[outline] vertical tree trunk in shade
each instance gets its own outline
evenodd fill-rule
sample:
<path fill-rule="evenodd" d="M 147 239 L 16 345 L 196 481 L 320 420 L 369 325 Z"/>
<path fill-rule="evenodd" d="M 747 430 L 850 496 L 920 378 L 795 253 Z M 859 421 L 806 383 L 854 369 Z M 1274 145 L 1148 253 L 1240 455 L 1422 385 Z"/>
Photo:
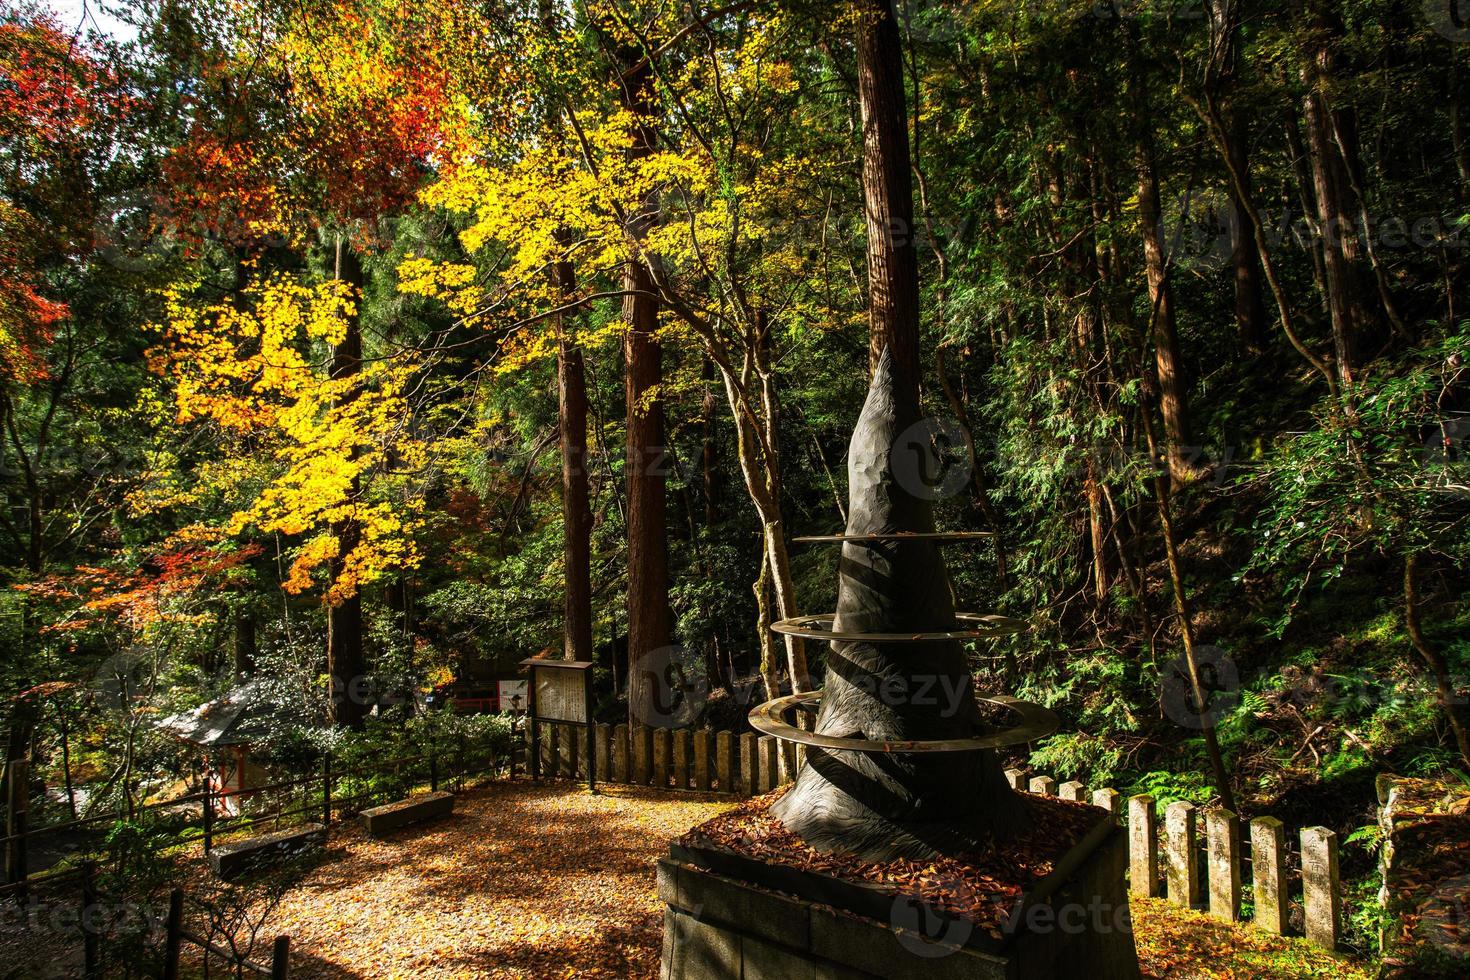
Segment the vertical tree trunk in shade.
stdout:
<path fill-rule="evenodd" d="M 864 126 L 864 188 L 867 205 L 872 344 L 879 352 L 868 395 L 854 430 L 849 452 L 849 535 L 931 531 L 934 526 L 931 502 L 911 491 L 922 448 L 902 445 L 920 416 L 918 397 L 918 283 L 911 242 L 901 244 L 887 229 L 912 226 L 900 41 L 890 0 L 868 0 L 858 30 L 859 88 Z M 793 787 L 772 808 L 771 813 L 817 850 L 853 852 L 873 861 L 974 851 L 1018 828 L 1023 804 L 1007 786 L 994 752 L 906 754 L 829 750 L 812 747 Z M 828 655 L 826 680 L 814 730 L 819 734 L 880 740 L 936 740 L 977 736 L 987 730 L 975 698 L 966 652 L 958 643 L 887 644 L 835 640 Z M 955 618 L 950 582 L 938 547 L 927 539 L 842 544 L 835 630 L 863 633 L 911 633 L 954 628 Z M 918 698 L 919 685 L 937 683 L 951 694 L 936 700 Z"/>
<path fill-rule="evenodd" d="M 1192 440 L 1187 384 L 1178 341 L 1167 258 L 1163 240 L 1162 215 L 1149 107 L 1136 42 L 1129 36 L 1129 89 L 1135 135 L 1134 160 L 1137 182 L 1139 227 L 1144 249 L 1145 269 L 1150 305 L 1150 323 L 1160 390 L 1160 407 L 1164 422 L 1169 472 L 1176 484 L 1187 480 L 1192 472 L 1185 453 Z"/>
<path fill-rule="evenodd" d="M 662 724 L 657 704 L 660 679 L 653 671 L 660 668 L 653 654 L 670 643 L 672 630 L 668 594 L 665 437 L 663 401 L 655 394 L 662 381 L 662 349 L 656 335 L 659 307 L 651 274 L 637 255 L 625 265 L 623 315 L 628 329 L 624 343 L 625 373 L 628 573 L 628 694 L 630 719 L 637 724 Z M 635 158 L 649 155 L 653 148 L 652 107 L 653 71 L 636 49 L 624 49 L 619 55 L 626 69 L 622 78 L 624 105 L 639 119 L 630 153 Z M 639 238 L 653 217 L 651 201 L 634 220 L 630 234 Z"/>
<path fill-rule="evenodd" d="M 715 390 L 716 377 L 714 363 L 707 358 L 703 362 L 701 378 L 703 385 L 701 412 L 701 476 L 704 510 L 704 522 L 707 529 L 718 525 L 720 518 L 719 510 L 720 498 L 718 487 L 718 453 L 717 410 L 718 400 Z"/>
<path fill-rule="evenodd" d="M 902 397 L 917 402 L 919 370 L 919 294 L 911 171 L 900 36 L 890 0 L 867 0 L 860 4 L 867 22 L 860 28 L 857 40 L 858 81 L 863 143 L 862 177 L 866 219 L 870 340 L 870 370 L 874 369 L 884 348 L 891 352 L 895 382 Z"/>
<path fill-rule="evenodd" d="M 339 726 L 360 728 L 368 711 L 366 673 L 363 643 L 363 611 L 360 591 L 328 609 L 327 662 L 332 691 L 331 706 L 333 723 Z M 336 277 L 353 288 L 354 311 L 347 319 L 347 329 L 342 341 L 332 349 L 330 375 L 335 381 L 360 375 L 362 363 L 362 340 L 360 326 L 360 308 L 364 278 L 360 260 L 344 236 L 339 236 L 336 243 Z M 355 521 L 347 520 L 333 528 L 339 543 L 338 556 L 329 564 L 331 578 L 335 581 L 344 571 L 346 557 L 359 543 L 360 530 Z M 360 490 L 355 481 L 350 493 L 355 497 Z"/>
<path fill-rule="evenodd" d="M 257 631 L 252 612 L 247 608 L 235 611 L 232 650 L 232 667 L 235 678 L 239 680 L 253 672 L 257 651 Z M 236 247 L 234 254 L 232 286 L 230 296 L 231 305 L 239 311 L 245 308 L 245 291 L 249 280 L 248 251 L 243 247 Z M 236 594 L 241 596 L 245 590 L 235 587 Z"/>
<path fill-rule="evenodd" d="M 232 668 L 237 679 L 245 677 L 253 671 L 257 652 L 257 635 L 256 624 L 252 615 L 247 611 L 242 611 L 235 614 L 232 653 Z"/>
<path fill-rule="evenodd" d="M 1335 115 L 1328 96 L 1335 64 L 1331 41 L 1340 31 L 1335 15 L 1318 4 L 1311 19 L 1312 32 L 1302 78 L 1308 89 L 1302 106 L 1323 261 L 1325 297 L 1332 328 L 1337 377 L 1344 388 L 1352 383 L 1361 341 L 1369 334 L 1372 318 L 1364 301 L 1365 286 L 1361 264 L 1361 248 L 1351 210 L 1351 183 L 1347 168 L 1354 163 L 1342 156 L 1335 133 L 1351 127 Z"/>
<path fill-rule="evenodd" d="M 593 655 L 590 570 L 592 517 L 589 502 L 587 427 L 588 399 L 582 348 L 568 335 L 561 315 L 556 323 L 558 338 L 558 401 L 562 464 L 565 584 L 564 599 L 564 654 L 567 659 L 590 661 Z M 558 262 L 554 270 L 559 297 L 569 297 L 575 287 L 573 268 L 569 262 Z"/>
<path fill-rule="evenodd" d="M 1211 27 L 1208 69 L 1218 101 L 1222 103 L 1225 125 L 1221 135 L 1232 167 L 1239 174 L 1249 193 L 1250 177 L 1247 127 L 1244 113 L 1233 102 L 1239 84 L 1237 46 L 1240 17 L 1240 0 L 1209 0 L 1209 14 Z M 1266 332 L 1262 271 L 1251 224 L 1248 198 L 1232 191 L 1229 230 L 1235 294 L 1235 314 L 1237 334 L 1243 352 L 1253 356 L 1264 352 Z"/>

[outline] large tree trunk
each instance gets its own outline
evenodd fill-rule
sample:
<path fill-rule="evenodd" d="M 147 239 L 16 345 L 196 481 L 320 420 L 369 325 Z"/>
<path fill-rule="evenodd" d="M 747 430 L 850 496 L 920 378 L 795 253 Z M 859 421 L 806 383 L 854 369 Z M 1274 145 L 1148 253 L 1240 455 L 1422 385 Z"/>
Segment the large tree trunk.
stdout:
<path fill-rule="evenodd" d="M 590 567 L 592 519 L 589 500 L 589 488 L 587 432 L 588 399 L 582 349 L 576 341 L 568 336 L 562 318 L 558 316 L 556 324 L 558 338 L 558 402 L 562 465 L 565 585 L 564 600 L 564 654 L 567 659 L 587 661 L 593 657 Z M 568 297 L 575 287 L 573 270 L 569 262 L 558 262 L 554 270 L 559 297 Z"/>
<path fill-rule="evenodd" d="M 625 265 L 623 315 L 628 328 L 624 344 L 625 368 L 628 577 L 628 693 L 630 718 L 637 724 L 668 725 L 666 714 L 657 710 L 659 679 L 653 672 L 656 652 L 670 644 L 672 630 L 668 596 L 665 435 L 663 402 L 656 392 L 662 380 L 662 351 L 657 336 L 659 306 L 652 277 L 639 256 L 633 256 Z M 653 72 L 637 50 L 622 51 L 625 105 L 639 120 L 630 154 L 636 158 L 652 153 L 654 138 L 651 120 Z M 636 216 L 630 233 L 640 237 L 651 218 L 652 203 Z"/>
<path fill-rule="evenodd" d="M 917 254 L 901 43 L 890 0 L 864 0 L 859 4 L 866 22 L 860 27 L 857 41 L 859 94 L 863 139 L 862 175 L 867 241 L 870 343 L 870 370 L 874 370 L 884 349 L 889 350 L 899 397 L 917 404 L 920 368 Z"/>
<path fill-rule="evenodd" d="M 331 704 L 332 720 L 337 726 L 360 728 L 369 708 L 363 641 L 363 613 L 361 592 L 355 590 L 352 596 L 328 607 L 327 662 L 332 691 Z M 347 328 L 343 341 L 332 349 L 330 375 L 334 380 L 354 377 L 361 373 L 362 347 L 359 310 L 356 306 L 347 320 Z M 354 292 L 354 302 L 360 306 L 364 278 L 361 262 L 344 236 L 339 235 L 336 244 L 336 277 L 350 285 Z M 359 544 L 360 530 L 355 521 L 347 520 L 333 528 L 339 543 L 338 555 L 330 564 L 330 574 L 333 581 L 343 574 L 346 556 Z M 350 492 L 354 498 L 360 490 L 355 481 Z"/>
<path fill-rule="evenodd" d="M 1335 65 L 1331 42 L 1337 31 L 1336 16 L 1319 5 L 1311 21 L 1312 32 L 1303 75 L 1307 88 L 1303 111 L 1324 268 L 1325 299 L 1332 326 L 1336 372 L 1340 384 L 1346 389 L 1351 385 L 1358 360 L 1360 343 L 1370 334 L 1371 318 L 1364 301 L 1364 282 L 1360 262 L 1362 249 L 1350 208 L 1351 178 L 1346 168 L 1353 162 L 1344 159 L 1335 135 L 1345 123 L 1336 117 L 1328 96 Z"/>
<path fill-rule="evenodd" d="M 1171 477 L 1176 484 L 1184 482 L 1192 475 L 1187 453 L 1192 440 L 1187 384 L 1178 341 L 1168 265 L 1163 239 L 1161 203 L 1155 161 L 1151 116 L 1136 47 L 1130 39 L 1130 92 L 1135 136 L 1134 159 L 1136 174 L 1140 231 L 1143 242 L 1156 368 L 1160 387 L 1160 404 L 1166 438 L 1165 448 Z"/>
<path fill-rule="evenodd" d="M 1235 295 L 1235 314 L 1237 334 L 1243 353 L 1254 356 L 1264 352 L 1266 332 L 1264 300 L 1260 261 L 1255 245 L 1249 212 L 1250 169 L 1245 115 L 1234 103 L 1238 80 L 1237 41 L 1240 17 L 1240 0 L 1210 0 L 1211 44 L 1208 67 L 1214 96 L 1220 105 L 1225 124 L 1222 135 L 1232 168 L 1241 175 L 1247 196 L 1231 192 L 1231 217 L 1229 228 Z"/>
<path fill-rule="evenodd" d="M 867 208 L 872 345 L 879 353 L 866 403 L 855 428 L 849 455 L 849 536 L 934 529 L 930 501 L 910 493 L 900 467 L 921 463 L 898 441 L 920 418 L 918 395 L 918 283 L 913 243 L 889 232 L 913 227 L 900 40 L 890 0 L 867 0 L 858 35 L 859 90 L 864 128 L 864 186 Z M 794 786 L 771 810 L 784 824 L 818 850 L 855 852 L 870 860 L 974 851 L 1015 828 L 1023 815 L 1021 800 L 1007 787 L 994 752 L 871 754 L 811 747 Z M 815 730 L 820 734 L 882 740 L 934 740 L 972 737 L 985 731 L 964 650 L 956 643 L 889 644 L 833 641 Z M 940 553 L 932 542 L 910 540 L 843 544 L 835 630 L 865 633 L 910 633 L 954 628 L 952 589 Z M 927 687 L 945 691 L 932 701 L 919 695 Z"/>

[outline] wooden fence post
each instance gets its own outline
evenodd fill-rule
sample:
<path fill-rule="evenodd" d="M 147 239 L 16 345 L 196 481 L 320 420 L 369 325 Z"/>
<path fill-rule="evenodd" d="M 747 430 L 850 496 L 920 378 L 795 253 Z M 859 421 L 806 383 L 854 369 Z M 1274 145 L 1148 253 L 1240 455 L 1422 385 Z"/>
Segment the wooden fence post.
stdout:
<path fill-rule="evenodd" d="M 1195 907 L 1199 902 L 1198 851 L 1196 846 L 1197 828 L 1197 812 L 1193 803 L 1178 801 L 1166 807 L 1166 859 L 1167 897 L 1171 903 L 1187 908 Z"/>
<path fill-rule="evenodd" d="M 760 786 L 758 770 L 757 736 L 752 732 L 743 732 L 740 737 L 740 786 L 745 795 L 754 796 L 760 794 Z"/>
<path fill-rule="evenodd" d="M 1309 827 L 1301 830 L 1302 868 L 1305 920 L 1305 933 L 1308 940 L 1329 950 L 1335 950 L 1339 939 L 1340 903 L 1338 884 L 1338 843 L 1336 833 L 1323 827 Z"/>
<path fill-rule="evenodd" d="M 1218 808 L 1206 812 L 1206 825 L 1208 848 L 1207 870 L 1210 914 L 1226 921 L 1238 921 L 1240 917 L 1241 879 L 1241 864 L 1239 822 L 1237 815 L 1229 810 Z"/>
<path fill-rule="evenodd" d="M 207 765 L 204 772 L 202 795 L 202 841 L 204 853 L 207 857 L 212 850 L 213 842 L 214 796 L 211 782 L 212 768 Z"/>
<path fill-rule="evenodd" d="M 183 891 L 177 887 L 170 891 L 164 948 L 164 959 L 162 975 L 163 980 L 177 980 L 178 976 L 182 933 Z"/>
<path fill-rule="evenodd" d="M 1269 816 L 1255 818 L 1250 825 L 1252 857 L 1252 884 L 1254 899 L 1254 924 L 1265 931 L 1277 935 L 1285 935 L 1288 916 L 1287 887 L 1285 873 L 1285 835 L 1281 820 Z"/>
<path fill-rule="evenodd" d="M 1108 811 L 1114 817 L 1115 822 L 1120 820 L 1121 814 L 1121 795 L 1117 790 L 1110 788 L 1095 790 L 1091 795 L 1091 803 Z"/>
<path fill-rule="evenodd" d="M 688 729 L 681 729 L 672 732 L 673 780 L 675 788 L 682 789 L 688 789 L 690 785 L 692 748 L 691 733 Z"/>
<path fill-rule="evenodd" d="M 81 913 L 79 922 L 83 937 L 84 957 L 84 980 L 100 980 L 100 931 L 102 925 L 96 889 L 96 863 L 91 860 L 84 860 L 80 867 L 82 887 L 81 896 Z"/>
<path fill-rule="evenodd" d="M 9 761 L 6 766 L 7 816 L 6 833 L 11 839 L 7 841 L 5 859 L 7 884 L 20 884 L 17 894 L 25 895 L 25 883 L 28 876 L 28 839 L 25 835 L 28 828 L 29 783 L 28 774 L 28 759 L 21 757 Z"/>
<path fill-rule="evenodd" d="M 661 789 L 667 788 L 669 784 L 671 765 L 671 734 L 668 728 L 657 728 L 652 731 L 653 739 L 653 760 L 652 773 L 653 785 Z"/>
<path fill-rule="evenodd" d="M 736 768 L 734 756 L 735 745 L 733 734 L 729 731 L 720 731 L 715 734 L 715 771 L 716 787 L 719 792 L 733 794 L 737 792 L 734 780 Z"/>
<path fill-rule="evenodd" d="M 580 725 L 568 725 L 566 734 L 567 775 L 573 779 L 578 778 L 579 774 L 585 774 L 587 761 L 586 756 L 588 748 L 585 727 Z"/>
<path fill-rule="evenodd" d="M 555 779 L 561 775 L 561 725 L 549 722 L 546 726 L 548 730 L 548 737 L 542 742 L 546 747 L 545 752 L 547 757 L 543 767 L 548 778 Z"/>
<path fill-rule="evenodd" d="M 778 784 L 778 763 L 779 747 L 776 739 L 772 736 L 762 736 L 757 740 L 760 758 L 759 764 L 761 792 L 768 792 L 776 788 Z"/>
<path fill-rule="evenodd" d="M 632 782 L 638 785 L 650 785 L 652 780 L 653 733 L 651 729 L 643 725 L 635 725 L 629 730 L 632 743 L 633 777 Z"/>
<path fill-rule="evenodd" d="M 1058 795 L 1061 799 L 1082 802 L 1087 798 L 1087 788 L 1079 781 L 1068 781 L 1060 785 L 1057 790 Z"/>
<path fill-rule="evenodd" d="M 598 779 L 607 782 L 614 782 L 612 735 L 612 727 L 605 723 L 600 723 L 596 726 L 595 743 L 595 762 Z"/>
<path fill-rule="evenodd" d="M 1154 798 L 1148 794 L 1130 797 L 1128 811 L 1130 894 L 1142 897 L 1155 897 L 1158 891 L 1157 817 Z"/>
<path fill-rule="evenodd" d="M 1007 769 L 1005 772 L 1005 777 L 1009 786 L 1015 791 L 1024 791 L 1026 787 L 1024 773 L 1018 769 Z"/>
<path fill-rule="evenodd" d="M 1029 785 L 1029 791 L 1034 794 L 1051 796 L 1056 795 L 1057 784 L 1055 779 L 1048 775 L 1043 775 L 1031 778 Z"/>
<path fill-rule="evenodd" d="M 629 730 L 627 724 L 619 724 L 613 727 L 612 767 L 610 771 L 610 777 L 612 781 L 624 784 L 633 782 L 629 735 Z"/>
<path fill-rule="evenodd" d="M 289 935 L 283 935 L 276 938 L 273 946 L 270 976 L 272 980 L 288 980 L 289 974 L 289 961 L 290 939 Z"/>
<path fill-rule="evenodd" d="M 779 775 L 779 784 L 786 784 L 794 781 L 797 771 L 797 744 L 792 742 L 781 741 L 779 745 L 778 759 Z"/>
<path fill-rule="evenodd" d="M 693 761 L 693 783 L 695 789 L 706 792 L 711 789 L 712 783 L 710 756 L 711 752 L 712 734 L 709 729 L 701 728 L 693 733 L 692 739 Z"/>

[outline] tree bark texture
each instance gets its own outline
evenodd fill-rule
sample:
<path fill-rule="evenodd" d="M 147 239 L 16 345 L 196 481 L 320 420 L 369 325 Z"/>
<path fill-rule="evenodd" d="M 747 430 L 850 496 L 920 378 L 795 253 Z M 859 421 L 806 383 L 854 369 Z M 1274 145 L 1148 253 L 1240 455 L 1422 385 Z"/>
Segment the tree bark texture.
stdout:
<path fill-rule="evenodd" d="M 360 591 L 355 591 L 353 596 L 328 607 L 327 661 L 332 690 L 331 707 L 333 724 L 358 729 L 368 713 L 365 657 L 363 643 L 363 611 Z M 355 377 L 361 373 L 363 351 L 360 324 L 360 307 L 364 277 L 361 261 L 345 237 L 339 235 L 336 245 L 336 278 L 348 284 L 354 292 L 354 311 L 347 319 L 347 327 L 343 340 L 332 349 L 330 375 L 335 381 Z M 360 530 L 355 521 L 347 520 L 333 528 L 339 543 L 338 556 L 329 564 L 331 577 L 334 581 L 344 572 L 346 556 L 359 544 Z M 355 497 L 360 490 L 355 480 L 350 493 Z M 347 394 L 345 400 L 350 401 L 356 394 Z"/>
<path fill-rule="evenodd" d="M 659 679 L 654 673 L 658 651 L 670 644 L 672 628 L 668 600 L 669 580 L 667 546 L 666 481 L 664 406 L 657 390 L 662 381 L 662 349 L 657 337 L 659 305 L 652 276 L 637 254 L 625 265 L 623 314 L 627 329 L 624 344 L 625 371 L 628 592 L 628 693 L 630 718 L 634 724 L 667 725 L 657 708 Z M 622 58 L 631 69 L 622 76 L 625 105 L 640 120 L 630 152 L 634 158 L 646 156 L 653 151 L 652 106 L 653 73 L 638 51 L 627 51 Z M 652 201 L 635 217 L 628 234 L 638 238 L 652 218 Z"/>

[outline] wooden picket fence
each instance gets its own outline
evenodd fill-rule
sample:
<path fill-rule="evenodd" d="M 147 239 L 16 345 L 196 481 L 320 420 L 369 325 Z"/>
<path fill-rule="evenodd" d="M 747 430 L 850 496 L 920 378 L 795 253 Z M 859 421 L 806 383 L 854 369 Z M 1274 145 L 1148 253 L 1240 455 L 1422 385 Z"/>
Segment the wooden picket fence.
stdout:
<path fill-rule="evenodd" d="M 1267 815 L 1250 820 L 1246 839 L 1238 816 L 1221 808 L 1203 810 L 1185 801 L 1168 805 L 1161 826 L 1154 797 L 1142 795 L 1126 799 L 1114 788 L 1090 790 L 1077 780 L 1059 784 L 1049 775 L 1029 776 L 1013 768 L 1005 773 L 1013 789 L 1091 803 L 1111 812 L 1127 829 L 1129 840 L 1128 887 L 1133 896 L 1158 897 L 1233 922 L 1248 921 L 1272 934 L 1289 935 L 1291 901 L 1299 883 L 1306 939 L 1333 950 L 1341 938 L 1342 905 L 1337 834 L 1321 826 L 1302 829 L 1297 848 L 1290 848 L 1282 822 Z M 798 746 L 755 734 L 603 724 L 595 726 L 595 767 L 600 781 L 665 789 L 755 795 L 791 781 L 802 760 Z M 586 776 L 587 738 L 585 727 L 543 723 L 541 739 L 541 772 L 548 777 L 580 778 Z"/>
<path fill-rule="evenodd" d="M 1028 778 L 1021 770 L 1011 769 L 1005 772 L 1013 789 L 1091 803 L 1107 810 L 1127 827 L 1129 845 L 1128 879 L 1130 895 L 1163 898 L 1179 906 L 1203 910 L 1230 923 L 1244 921 L 1244 883 L 1249 881 L 1251 914 L 1247 920 L 1271 934 L 1288 935 L 1291 897 L 1299 877 L 1302 897 L 1304 933 L 1310 942 L 1335 951 L 1341 937 L 1342 906 L 1337 833 L 1323 827 L 1305 827 L 1299 834 L 1299 850 L 1291 854 L 1282 821 L 1268 815 L 1249 821 L 1249 848 L 1243 847 L 1241 819 L 1224 808 L 1201 809 L 1186 801 L 1167 805 L 1161 828 L 1155 798 L 1137 794 L 1124 802 L 1121 794 L 1111 787 L 1092 791 L 1076 780 L 1060 784 L 1046 774 Z"/>
<path fill-rule="evenodd" d="M 769 791 L 793 778 L 802 758 L 797 746 L 768 736 L 703 729 L 669 729 L 640 726 L 596 724 L 593 740 L 597 779 L 601 782 L 749 796 Z M 542 722 L 540 726 L 541 773 L 546 777 L 579 778 L 587 776 L 587 730 L 584 726 Z"/>

